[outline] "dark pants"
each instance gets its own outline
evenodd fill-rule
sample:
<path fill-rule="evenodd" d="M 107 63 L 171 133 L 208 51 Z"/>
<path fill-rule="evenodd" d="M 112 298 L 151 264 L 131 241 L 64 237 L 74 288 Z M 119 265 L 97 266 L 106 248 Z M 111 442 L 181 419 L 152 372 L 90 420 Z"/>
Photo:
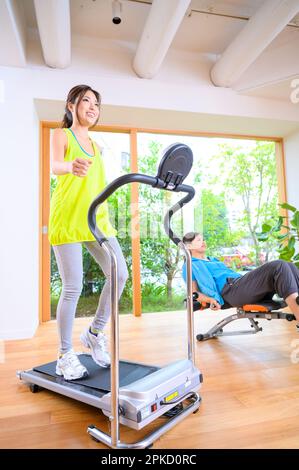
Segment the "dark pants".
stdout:
<path fill-rule="evenodd" d="M 299 293 L 299 271 L 296 266 L 292 263 L 281 260 L 277 260 L 265 264 L 247 273 L 243 276 L 239 278 L 231 280 L 224 285 L 221 294 L 225 302 L 235 307 L 239 307 L 245 304 L 256 303 L 266 300 L 271 300 L 274 294 L 285 299 L 291 294 L 295 293 Z"/>

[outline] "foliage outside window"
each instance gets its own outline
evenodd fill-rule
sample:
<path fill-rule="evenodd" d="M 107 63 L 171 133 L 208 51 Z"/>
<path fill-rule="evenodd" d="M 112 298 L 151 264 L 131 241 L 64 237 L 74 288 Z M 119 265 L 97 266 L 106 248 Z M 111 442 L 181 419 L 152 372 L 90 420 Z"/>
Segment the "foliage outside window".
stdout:
<path fill-rule="evenodd" d="M 279 255 L 279 259 L 294 263 L 299 269 L 299 254 L 298 250 L 299 232 L 299 210 L 295 207 L 287 203 L 279 204 L 282 209 L 285 209 L 292 213 L 288 226 L 284 223 L 287 218 L 286 216 L 279 216 L 271 221 L 273 223 L 265 223 L 262 227 L 262 232 L 257 233 L 258 240 L 263 243 L 271 241 L 275 243 L 277 247 L 277 251 Z"/>
<path fill-rule="evenodd" d="M 207 254 L 218 257 L 231 267 L 240 271 L 253 268 L 277 256 L 277 239 L 272 221 L 278 217 L 278 205 L 275 148 L 274 143 L 249 141 L 178 136 L 143 135 L 138 142 L 138 172 L 155 175 L 162 151 L 170 142 L 181 141 L 190 146 L 194 154 L 194 165 L 185 183 L 195 186 L 196 196 L 188 210 L 174 216 L 172 224 L 176 233 L 182 237 L 185 232 L 195 230 L 203 234 L 208 248 Z M 184 308 L 185 287 L 181 277 L 182 255 L 177 247 L 169 240 L 164 231 L 163 221 L 166 210 L 182 196 L 168 191 L 159 191 L 144 185 L 139 185 L 139 210 L 140 224 L 142 312 L 179 310 Z M 120 313 L 132 313 L 132 282 L 131 267 L 132 263 L 131 242 L 131 189 L 128 185 L 121 188 L 109 198 L 109 209 L 112 223 L 118 231 L 118 239 L 124 253 L 129 269 L 129 277 L 120 302 Z M 105 281 L 102 271 L 87 250 L 83 247 L 83 289 L 76 315 L 94 315 L 98 300 Z M 52 314 L 54 318 L 61 287 L 61 283 L 57 268 L 54 253 L 51 255 L 51 282 Z M 130 172 L 129 154 L 121 151 L 122 174 Z M 108 157 L 107 162 L 111 180 L 120 174 L 112 174 L 114 170 Z M 263 244 L 259 235 L 267 226 L 269 236 L 264 236 Z M 56 178 L 51 178 L 51 192 L 55 188 Z M 299 212 L 295 210 L 294 216 L 299 225 Z M 292 249 L 292 238 L 288 246 Z"/>

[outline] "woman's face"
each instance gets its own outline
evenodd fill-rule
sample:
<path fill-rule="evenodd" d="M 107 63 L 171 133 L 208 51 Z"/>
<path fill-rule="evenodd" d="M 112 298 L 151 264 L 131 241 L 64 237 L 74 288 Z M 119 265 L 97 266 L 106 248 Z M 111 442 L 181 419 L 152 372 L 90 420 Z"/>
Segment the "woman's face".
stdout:
<path fill-rule="evenodd" d="M 204 252 L 206 249 L 206 244 L 201 234 L 197 234 L 191 244 L 189 244 L 188 248 L 192 250 L 195 250 L 199 252 Z"/>
<path fill-rule="evenodd" d="M 93 126 L 96 122 L 99 116 L 99 104 L 96 97 L 92 91 L 88 90 L 84 95 L 80 102 L 77 106 L 77 111 L 80 121 L 81 125 L 89 127 Z M 73 120 L 77 116 L 74 116 L 75 112 L 75 107 L 74 104 L 71 110 L 73 114 Z"/>

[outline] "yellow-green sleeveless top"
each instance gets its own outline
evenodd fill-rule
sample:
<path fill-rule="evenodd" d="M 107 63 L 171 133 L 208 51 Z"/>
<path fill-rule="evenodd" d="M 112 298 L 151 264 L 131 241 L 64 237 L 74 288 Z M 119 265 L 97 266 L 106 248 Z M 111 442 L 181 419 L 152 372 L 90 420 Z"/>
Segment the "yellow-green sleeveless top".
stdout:
<path fill-rule="evenodd" d="M 80 145 L 72 131 L 69 129 L 63 129 L 66 133 L 68 141 L 67 150 L 64 159 L 66 161 L 72 161 L 77 158 L 92 159 L 93 163 L 90 167 L 85 177 L 80 177 L 69 174 L 57 176 L 57 185 L 51 198 L 48 236 L 51 244 L 56 245 L 95 240 L 89 228 L 87 219 L 88 211 L 91 203 L 102 190 L 106 186 L 103 161 L 97 146 L 92 142 L 94 152 L 93 156 L 87 153 Z M 98 226 L 102 233 L 107 237 L 115 236 L 117 232 L 112 226 L 109 220 L 108 206 L 106 201 L 98 209 L 96 217 Z"/>

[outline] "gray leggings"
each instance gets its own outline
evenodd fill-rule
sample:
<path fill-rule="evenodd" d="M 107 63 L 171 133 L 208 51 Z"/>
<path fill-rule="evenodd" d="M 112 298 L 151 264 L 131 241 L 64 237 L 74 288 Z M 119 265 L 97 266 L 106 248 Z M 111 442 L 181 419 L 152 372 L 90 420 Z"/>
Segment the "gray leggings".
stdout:
<path fill-rule="evenodd" d="M 55 245 L 53 247 L 62 283 L 62 289 L 57 308 L 57 322 L 60 339 L 60 352 L 64 353 L 68 351 L 72 348 L 72 329 L 77 305 L 82 289 L 83 271 L 82 248 L 81 243 L 67 243 L 69 244 Z M 99 302 L 91 326 L 96 329 L 103 330 L 110 317 L 110 261 L 104 249 L 95 241 L 91 242 L 83 242 L 86 248 L 100 266 L 106 277 L 106 281 L 100 296 Z M 115 236 L 108 239 L 116 254 L 118 263 L 118 273 L 119 297 L 120 297 L 128 277 L 128 272 L 125 260 L 120 246 Z"/>

